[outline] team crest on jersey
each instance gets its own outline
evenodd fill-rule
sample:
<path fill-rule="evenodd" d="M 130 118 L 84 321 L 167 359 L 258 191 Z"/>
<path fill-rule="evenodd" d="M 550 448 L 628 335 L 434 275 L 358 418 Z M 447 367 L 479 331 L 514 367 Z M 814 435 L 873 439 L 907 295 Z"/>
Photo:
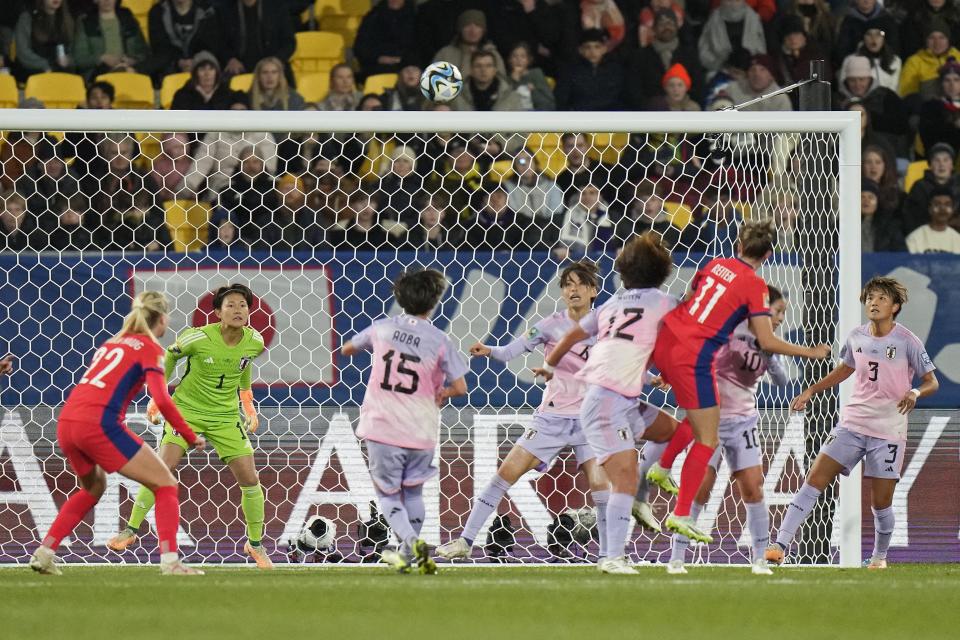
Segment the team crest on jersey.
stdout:
<path fill-rule="evenodd" d="M 626 442 L 629 438 L 628 429 L 626 428 L 620 428 L 622 429 L 618 429 L 617 433 L 620 439 Z"/>
<path fill-rule="evenodd" d="M 239 361 L 239 371 L 243 371 L 251 361 L 251 358 L 247 357 L 242 357 Z"/>
<path fill-rule="evenodd" d="M 896 346 L 887 346 L 885 353 L 887 359 L 892 360 L 896 357 Z"/>
<path fill-rule="evenodd" d="M 530 429 L 525 433 L 525 437 L 527 440 L 531 440 L 537 436 L 538 430 L 534 429 Z"/>

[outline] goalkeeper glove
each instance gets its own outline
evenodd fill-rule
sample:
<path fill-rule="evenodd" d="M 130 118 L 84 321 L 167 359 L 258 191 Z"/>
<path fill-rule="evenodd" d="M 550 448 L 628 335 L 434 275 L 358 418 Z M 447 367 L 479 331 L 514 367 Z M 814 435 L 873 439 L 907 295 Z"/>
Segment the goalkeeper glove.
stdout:
<path fill-rule="evenodd" d="M 155 401 L 156 400 L 151 399 L 148 404 L 146 410 L 146 415 L 149 422 L 155 425 L 161 424 L 163 420 L 158 406 Z"/>
<path fill-rule="evenodd" d="M 244 427 L 250 432 L 256 432 L 259 426 L 259 422 L 253 402 L 253 397 L 252 390 L 248 389 L 240 389 L 239 394 L 244 415 Z"/>

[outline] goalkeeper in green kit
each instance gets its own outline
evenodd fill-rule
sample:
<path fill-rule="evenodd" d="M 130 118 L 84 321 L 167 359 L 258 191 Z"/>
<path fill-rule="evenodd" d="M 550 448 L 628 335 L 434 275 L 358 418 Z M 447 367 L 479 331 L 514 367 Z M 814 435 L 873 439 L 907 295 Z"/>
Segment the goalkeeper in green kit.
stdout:
<path fill-rule="evenodd" d="M 251 391 L 252 361 L 265 350 L 262 335 L 247 325 L 254 293 L 242 284 L 232 284 L 216 290 L 212 304 L 220 322 L 184 330 L 166 351 L 165 374 L 169 381 L 180 359 L 187 358 L 187 364 L 173 395 L 174 402 L 194 431 L 204 436 L 230 470 L 240 486 L 242 495 L 241 507 L 246 524 L 247 539 L 243 549 L 261 569 L 272 569 L 273 565 L 261 543 L 264 520 L 264 496 L 254 464 L 253 451 L 247 432 L 255 432 L 259 424 Z M 108 548 L 120 553 L 136 541 L 141 524 L 154 503 L 153 493 L 142 487 L 136 497 L 127 527 L 107 543 Z M 187 442 L 167 422 L 158 452 L 162 460 L 173 470 L 187 451 Z M 147 408 L 148 419 L 157 424 L 161 415 L 152 399 Z M 238 404 L 243 406 L 242 420 Z"/>

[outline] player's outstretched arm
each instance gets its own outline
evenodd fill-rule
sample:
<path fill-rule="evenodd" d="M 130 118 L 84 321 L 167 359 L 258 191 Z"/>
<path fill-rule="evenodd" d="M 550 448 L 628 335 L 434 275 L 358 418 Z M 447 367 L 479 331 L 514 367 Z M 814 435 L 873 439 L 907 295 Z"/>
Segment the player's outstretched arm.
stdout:
<path fill-rule="evenodd" d="M 354 355 L 359 352 L 359 349 L 354 345 L 352 341 L 348 341 L 341 349 L 341 353 L 345 356 L 350 357 Z"/>
<path fill-rule="evenodd" d="M 186 422 L 174 403 L 167 390 L 166 379 L 158 370 L 151 370 L 146 373 L 147 387 L 152 399 L 162 414 L 180 436 L 196 449 L 202 449 L 205 445 L 205 438 L 196 435 L 192 429 Z"/>
<path fill-rule="evenodd" d="M 770 353 L 814 359 L 824 359 L 830 356 L 830 347 L 824 344 L 808 347 L 791 343 L 783 340 L 774 334 L 771 321 L 768 315 L 750 317 L 750 328 L 753 332 L 761 349 Z"/>
<path fill-rule="evenodd" d="M 541 376 L 549 381 L 553 376 L 553 369 L 560 361 L 565 354 L 577 343 L 590 337 L 590 335 L 579 326 L 576 326 L 565 334 L 546 358 L 545 357 L 544 366 L 531 369 L 536 376 Z"/>
<path fill-rule="evenodd" d="M 492 352 L 492 347 L 490 347 L 478 342 L 469 348 L 469 352 L 472 357 L 487 357 L 491 356 Z"/>
<path fill-rule="evenodd" d="M 455 380 L 448 386 L 438 390 L 435 398 L 438 406 L 442 406 L 448 399 L 461 396 L 466 395 L 468 391 L 464 376 Z"/>
<path fill-rule="evenodd" d="M 791 402 L 791 409 L 795 411 L 804 411 L 811 398 L 816 394 L 822 391 L 833 387 L 839 384 L 848 378 L 854 373 L 855 369 L 849 366 L 844 363 L 840 363 L 828 374 L 805 390 Z"/>
<path fill-rule="evenodd" d="M 919 387 L 909 390 L 897 405 L 899 413 L 906 415 L 915 407 L 917 400 L 921 397 L 929 396 L 935 393 L 939 387 L 939 383 L 934 371 L 929 371 L 921 377 L 922 383 Z"/>

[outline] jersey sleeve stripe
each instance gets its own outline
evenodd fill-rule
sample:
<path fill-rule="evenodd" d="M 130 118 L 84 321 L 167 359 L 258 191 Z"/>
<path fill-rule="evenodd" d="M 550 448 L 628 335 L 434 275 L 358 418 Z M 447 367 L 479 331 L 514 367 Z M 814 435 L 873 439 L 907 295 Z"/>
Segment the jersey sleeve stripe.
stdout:
<path fill-rule="evenodd" d="M 770 316 L 772 315 L 770 311 L 759 311 L 761 312 L 756 312 L 748 315 L 750 317 L 766 316 Z"/>
<path fill-rule="evenodd" d="M 177 342 L 182 346 L 207 338 L 206 334 L 199 332 L 191 333 L 185 336 L 178 338 Z"/>

